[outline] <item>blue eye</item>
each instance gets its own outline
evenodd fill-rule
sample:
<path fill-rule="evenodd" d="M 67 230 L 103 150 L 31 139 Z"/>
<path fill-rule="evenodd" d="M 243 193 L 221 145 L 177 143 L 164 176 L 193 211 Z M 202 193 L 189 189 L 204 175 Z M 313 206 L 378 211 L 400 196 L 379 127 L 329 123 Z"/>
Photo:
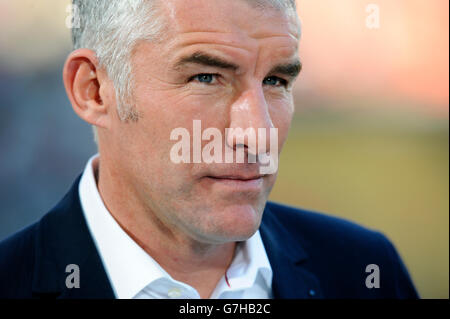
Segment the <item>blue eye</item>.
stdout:
<path fill-rule="evenodd" d="M 268 85 L 274 86 L 278 86 L 282 85 L 285 86 L 287 85 L 287 81 L 278 77 L 274 76 L 269 76 L 271 77 L 267 77 L 263 80 L 263 84 Z"/>
<path fill-rule="evenodd" d="M 201 83 L 211 84 L 213 82 L 215 74 L 199 74 L 192 77 L 191 80 L 196 80 Z"/>

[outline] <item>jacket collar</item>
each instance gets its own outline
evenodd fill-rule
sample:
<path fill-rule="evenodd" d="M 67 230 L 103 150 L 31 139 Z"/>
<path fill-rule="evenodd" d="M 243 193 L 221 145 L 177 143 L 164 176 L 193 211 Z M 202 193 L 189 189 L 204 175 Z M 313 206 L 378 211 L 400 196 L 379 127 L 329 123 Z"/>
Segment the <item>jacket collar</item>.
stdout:
<path fill-rule="evenodd" d="M 308 255 L 302 246 L 304 245 L 299 241 L 300 234 L 287 233 L 285 228 L 280 222 L 276 214 L 270 208 L 270 202 L 265 208 L 260 228 L 261 235 L 273 272 L 272 290 L 274 299 L 293 299 L 316 298 L 323 298 L 323 294 L 317 277 L 304 267 L 308 265 Z"/>
<path fill-rule="evenodd" d="M 35 263 L 32 289 L 35 296 L 44 297 L 48 296 L 66 298 L 115 298 L 114 294 L 84 218 L 81 207 L 78 194 L 78 186 L 80 178 L 79 176 L 70 190 L 58 205 L 42 218 L 38 225 L 38 230 L 36 234 Z M 73 264 L 79 266 L 80 282 L 80 288 L 74 288 L 70 289 L 66 287 L 66 278 L 71 274 L 66 272 L 66 266 Z"/>
<path fill-rule="evenodd" d="M 36 242 L 32 288 L 34 297 L 51 297 L 84 299 L 89 298 L 111 299 L 115 297 L 114 293 L 93 240 L 86 223 L 79 200 L 78 188 L 80 177 L 78 177 L 72 186 L 70 190 L 57 206 L 44 216 L 38 224 L 35 241 Z M 308 256 L 296 238 L 286 233 L 276 216 L 266 205 L 260 229 L 261 236 L 273 271 L 272 289 L 274 298 L 320 298 L 322 294 L 317 278 L 302 266 L 307 262 Z M 71 274 L 66 272 L 66 267 L 73 264 L 79 266 L 80 282 L 80 288 L 66 288 L 66 278 Z"/>

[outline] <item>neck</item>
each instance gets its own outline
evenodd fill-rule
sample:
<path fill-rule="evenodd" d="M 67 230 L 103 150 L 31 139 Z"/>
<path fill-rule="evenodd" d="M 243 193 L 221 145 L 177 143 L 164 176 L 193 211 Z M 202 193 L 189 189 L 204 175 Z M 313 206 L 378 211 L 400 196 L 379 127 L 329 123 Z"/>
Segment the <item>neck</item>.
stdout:
<path fill-rule="evenodd" d="M 140 200 L 138 195 L 127 184 L 124 180 L 102 161 L 101 170 L 98 157 L 93 164 L 99 192 L 105 205 L 112 216 L 125 232 L 165 270 L 176 280 L 186 283 L 195 288 L 202 298 L 208 298 L 211 294 L 219 281 L 225 273 L 232 261 L 234 255 L 236 243 L 212 244 L 197 241 L 173 225 L 168 224 L 158 218 L 156 214 Z"/>

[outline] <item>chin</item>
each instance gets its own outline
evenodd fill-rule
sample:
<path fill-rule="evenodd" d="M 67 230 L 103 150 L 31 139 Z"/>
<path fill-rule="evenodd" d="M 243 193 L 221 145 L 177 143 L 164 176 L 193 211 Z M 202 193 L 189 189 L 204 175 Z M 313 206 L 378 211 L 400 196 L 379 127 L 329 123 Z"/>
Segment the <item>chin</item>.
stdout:
<path fill-rule="evenodd" d="M 221 212 L 215 214 L 213 224 L 208 226 L 213 226 L 206 231 L 209 233 L 219 241 L 223 242 L 240 241 L 244 241 L 251 237 L 258 229 L 261 221 L 262 214 L 262 210 L 252 205 L 235 204 L 216 210 L 216 212 Z"/>

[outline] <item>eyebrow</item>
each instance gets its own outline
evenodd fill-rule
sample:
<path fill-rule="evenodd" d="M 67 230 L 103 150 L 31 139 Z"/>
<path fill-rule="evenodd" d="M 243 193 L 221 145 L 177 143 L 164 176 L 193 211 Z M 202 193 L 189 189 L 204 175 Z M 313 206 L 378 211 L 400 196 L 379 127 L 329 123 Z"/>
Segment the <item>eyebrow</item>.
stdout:
<path fill-rule="evenodd" d="M 229 69 L 235 71 L 239 69 L 239 66 L 233 63 L 226 61 L 221 58 L 202 52 L 196 52 L 192 54 L 181 58 L 177 61 L 175 65 L 175 69 L 179 69 L 184 65 L 190 63 L 220 68 L 225 69 Z M 302 67 L 302 63 L 298 60 L 291 63 L 277 65 L 270 70 L 269 74 L 280 74 L 288 76 L 295 78 L 301 71 Z"/>
<path fill-rule="evenodd" d="M 280 74 L 288 76 L 295 78 L 301 71 L 302 67 L 302 63 L 298 60 L 297 61 L 290 63 L 284 64 L 280 64 L 273 67 L 269 73 L 270 74 Z"/>
<path fill-rule="evenodd" d="M 218 57 L 201 52 L 196 52 L 192 54 L 181 58 L 175 65 L 175 70 L 181 67 L 185 64 L 191 63 L 220 68 L 225 69 L 229 69 L 235 71 L 239 69 L 239 68 L 236 64 L 228 62 Z"/>

